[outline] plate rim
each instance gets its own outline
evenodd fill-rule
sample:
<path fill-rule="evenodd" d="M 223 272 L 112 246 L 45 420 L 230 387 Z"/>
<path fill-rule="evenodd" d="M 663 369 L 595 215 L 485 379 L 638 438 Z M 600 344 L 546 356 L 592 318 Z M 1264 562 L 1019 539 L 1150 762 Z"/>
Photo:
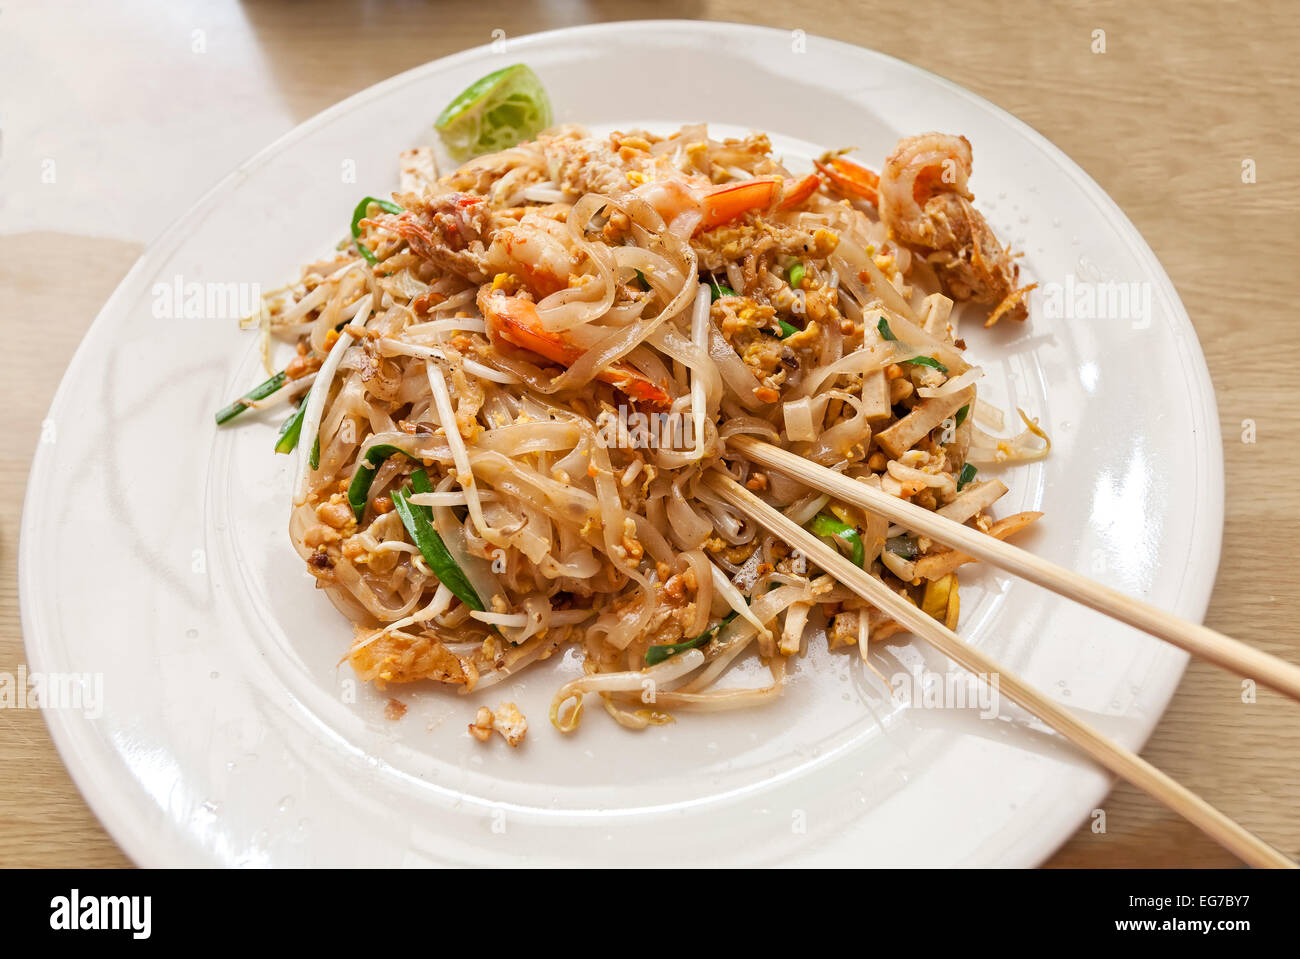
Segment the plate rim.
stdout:
<path fill-rule="evenodd" d="M 807 39 L 841 48 L 857 57 L 879 58 L 928 78 L 949 93 L 980 106 L 1014 128 L 1081 188 L 1116 231 L 1128 237 L 1143 260 L 1143 269 L 1166 295 L 1174 327 L 1190 333 L 1190 348 L 1181 361 L 1198 379 L 1196 392 L 1209 430 L 1217 433 L 1221 442 L 1205 441 L 1206 487 L 1197 491 L 1197 504 L 1211 530 L 1217 530 L 1199 568 L 1208 570 L 1202 596 L 1188 596 L 1189 575 L 1182 578 L 1176 600 L 1190 603 L 1198 621 L 1202 620 L 1211 600 L 1220 560 L 1223 533 L 1225 477 L 1217 399 L 1199 337 L 1174 284 L 1147 241 L 1113 198 L 1081 167 L 1051 140 L 1009 111 L 949 79 L 910 62 L 872 48 L 808 32 Z M 110 315 L 146 273 L 174 251 L 191 221 L 202 216 L 219 196 L 291 145 L 363 103 L 401 87 L 436 67 L 477 59 L 492 51 L 492 44 L 481 44 L 419 64 L 347 96 L 299 123 L 246 158 L 212 184 L 147 245 L 95 315 L 63 373 L 45 416 L 47 420 L 68 404 L 74 376 L 93 356 L 94 341 L 105 332 Z M 108 793 L 94 790 L 94 767 L 105 768 L 111 751 L 85 748 L 96 739 L 86 720 L 74 712 L 41 708 L 57 753 L 85 802 L 125 854 L 138 865 L 163 865 L 169 863 L 137 807 Z M 28 473 L 19 526 L 17 575 L 23 645 L 30 671 L 41 671 L 50 636 L 24 574 L 35 548 L 36 518 L 42 474 L 52 466 L 48 445 L 38 441 Z M 532 44 L 638 28 L 668 34 L 677 31 L 786 36 L 790 32 L 779 27 L 711 20 L 653 19 L 580 24 L 512 37 L 507 51 L 525 53 Z M 1136 734 L 1133 752 L 1140 752 L 1166 711 L 1190 657 L 1177 649 L 1171 651 L 1171 666 L 1152 690 L 1159 707 L 1131 722 Z M 1025 865 L 1039 865 L 1073 835 L 1073 828 L 1048 836 L 1043 831 L 1023 837 Z M 1094 805 L 1113 788 L 1114 778 L 1079 795 L 1079 806 Z"/>

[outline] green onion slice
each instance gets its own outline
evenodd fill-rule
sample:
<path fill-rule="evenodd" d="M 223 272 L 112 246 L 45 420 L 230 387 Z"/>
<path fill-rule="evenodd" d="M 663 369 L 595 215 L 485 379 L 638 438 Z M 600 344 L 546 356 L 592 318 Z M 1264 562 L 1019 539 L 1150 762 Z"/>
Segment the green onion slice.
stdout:
<path fill-rule="evenodd" d="M 963 487 L 972 481 L 979 470 L 972 463 L 966 463 L 960 472 L 956 487 L 957 491 L 961 491 Z"/>
<path fill-rule="evenodd" d="M 728 624 L 735 619 L 737 613 L 732 611 L 718 623 L 708 629 L 697 637 L 675 644 L 650 646 L 646 653 L 645 660 L 647 666 L 654 666 L 681 652 L 700 647 L 710 641 Z"/>
<path fill-rule="evenodd" d="M 411 457 L 407 451 L 389 444 L 379 444 L 371 447 L 364 453 L 350 483 L 347 494 L 349 503 L 358 521 L 363 517 L 374 477 L 382 463 L 390 456 L 400 454 Z"/>
<path fill-rule="evenodd" d="M 268 397 L 280 389 L 287 382 L 287 375 L 285 370 L 277 373 L 216 413 L 215 418 L 218 425 L 224 424 L 248 409 L 250 404 Z"/>
<path fill-rule="evenodd" d="M 394 506 L 407 532 L 434 574 L 458 598 L 473 610 L 484 611 L 485 606 L 470 582 L 449 552 L 443 540 L 433 527 L 431 507 L 418 507 L 408 501 L 409 493 L 406 489 L 394 490 L 392 495 Z M 424 469 L 417 469 L 411 476 L 411 491 L 417 493 L 431 491 L 431 483 Z"/>
<path fill-rule="evenodd" d="M 354 210 L 350 228 L 358 252 L 371 264 L 377 263 L 377 257 L 360 239 L 361 232 L 360 221 L 367 216 L 370 204 L 375 204 L 388 213 L 396 214 L 404 212 L 403 208 L 391 202 L 366 195 L 359 203 Z"/>
<path fill-rule="evenodd" d="M 948 368 L 937 360 L 927 356 L 919 356 L 904 360 L 900 360 L 899 363 L 909 363 L 929 367 L 937 370 L 942 373 L 948 373 Z"/>
<path fill-rule="evenodd" d="M 275 446 L 275 453 L 289 454 L 297 446 L 306 409 L 306 400 L 304 399 L 291 417 L 285 421 L 279 432 Z"/>
<path fill-rule="evenodd" d="M 807 528 L 816 536 L 830 538 L 850 550 L 852 563 L 861 568 L 865 561 L 865 549 L 858 530 L 827 513 L 818 513 Z"/>
<path fill-rule="evenodd" d="M 926 356 L 920 356 L 909 359 L 897 361 L 901 363 L 912 363 L 933 368 L 944 373 L 948 373 L 948 368 L 937 360 Z M 877 326 L 880 335 L 887 341 L 898 341 L 885 317 L 880 316 Z"/>

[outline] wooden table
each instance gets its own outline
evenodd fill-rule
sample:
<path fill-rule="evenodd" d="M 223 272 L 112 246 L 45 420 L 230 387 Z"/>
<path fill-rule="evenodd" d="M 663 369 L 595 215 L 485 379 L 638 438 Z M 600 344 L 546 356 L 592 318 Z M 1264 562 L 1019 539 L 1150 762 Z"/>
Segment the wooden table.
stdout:
<path fill-rule="evenodd" d="M 0 115 L 0 262 L 7 360 L 0 387 L 9 437 L 0 454 L 0 671 L 14 672 L 24 660 L 17 597 L 17 531 L 30 460 L 49 403 L 72 352 L 100 306 L 159 227 L 186 208 L 216 176 L 293 124 L 373 82 L 445 54 L 488 41 L 496 28 L 513 35 L 598 20 L 674 17 L 745 21 L 833 36 L 909 60 L 989 98 L 1035 127 L 1081 164 L 1122 207 L 1160 256 L 1193 318 L 1218 392 L 1228 493 L 1223 558 L 1207 624 L 1299 662 L 1300 390 L 1293 368 L 1300 342 L 1296 224 L 1300 206 L 1300 88 L 1293 61 L 1300 25 L 1286 3 L 970 3 L 957 10 L 949 1 L 749 4 L 723 0 L 597 0 L 532 6 L 489 0 L 441 3 L 200 3 L 48 4 L 0 12 L 0 68 L 10 73 L 2 88 L 30 101 L 15 133 L 10 103 Z M 1300 708 L 1266 691 L 1244 704 L 1238 678 L 1194 662 L 1143 755 L 1289 854 L 1300 855 Z M 80 799 L 35 710 L 0 710 L 0 864 L 123 866 L 127 860 Z M 1123 784 L 1106 799 L 1108 833 L 1095 836 L 1085 825 L 1050 861 L 1057 866 L 1227 866 L 1233 858 L 1160 806 Z M 64 185 L 41 183 L 51 143 Z M 98 171 L 106 185 L 90 197 L 76 195 L 77 184 Z M 132 174 L 158 180 L 138 195 L 121 195 Z M 1257 183 L 1242 183 L 1245 159 L 1255 160 Z M 1255 423 L 1256 443 L 1241 441 L 1245 420 Z M 120 130 L 134 118 L 137 131 L 126 144 Z M 185 112 L 152 121 L 180 102 Z"/>

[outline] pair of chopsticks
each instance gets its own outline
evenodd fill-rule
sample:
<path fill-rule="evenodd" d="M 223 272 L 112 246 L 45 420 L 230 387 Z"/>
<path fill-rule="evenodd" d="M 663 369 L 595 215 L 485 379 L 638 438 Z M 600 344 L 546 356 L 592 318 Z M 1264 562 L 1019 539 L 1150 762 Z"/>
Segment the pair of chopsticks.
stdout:
<path fill-rule="evenodd" d="M 719 495 L 803 554 L 853 592 L 972 673 L 998 677 L 999 692 L 1055 730 L 1112 773 L 1124 779 L 1176 812 L 1251 866 L 1295 868 L 1296 863 L 1128 749 L 1111 740 L 961 638 L 722 472 L 713 472 L 705 480 Z M 1300 668 L 1202 626 L 1185 621 L 998 540 L 752 437 L 732 436 L 727 443 L 733 451 L 843 501 L 871 511 L 979 559 L 988 562 L 1166 640 L 1202 658 L 1238 672 L 1296 698 L 1300 698 Z"/>

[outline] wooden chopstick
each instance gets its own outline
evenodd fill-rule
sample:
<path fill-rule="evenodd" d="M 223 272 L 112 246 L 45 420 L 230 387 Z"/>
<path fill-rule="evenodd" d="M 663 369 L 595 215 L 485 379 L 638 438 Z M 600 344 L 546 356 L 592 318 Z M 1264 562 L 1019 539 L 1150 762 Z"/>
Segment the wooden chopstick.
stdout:
<path fill-rule="evenodd" d="M 1166 805 L 1251 866 L 1296 868 L 1296 863 L 1129 750 L 1112 741 L 1051 700 L 880 582 L 722 472 L 711 472 L 704 480 L 718 493 L 764 527 L 804 553 L 808 560 L 828 573 L 867 602 L 889 616 L 977 676 L 997 676 L 999 691 L 1065 737 L 1103 766 Z"/>
<path fill-rule="evenodd" d="M 747 436 L 739 435 L 728 438 L 729 447 L 755 462 L 774 469 L 838 499 L 886 517 L 912 531 L 937 540 L 1173 644 L 1196 656 L 1300 700 L 1300 667 L 1199 624 L 1190 622 L 1041 558 L 1029 552 L 807 460 L 791 452 Z"/>

